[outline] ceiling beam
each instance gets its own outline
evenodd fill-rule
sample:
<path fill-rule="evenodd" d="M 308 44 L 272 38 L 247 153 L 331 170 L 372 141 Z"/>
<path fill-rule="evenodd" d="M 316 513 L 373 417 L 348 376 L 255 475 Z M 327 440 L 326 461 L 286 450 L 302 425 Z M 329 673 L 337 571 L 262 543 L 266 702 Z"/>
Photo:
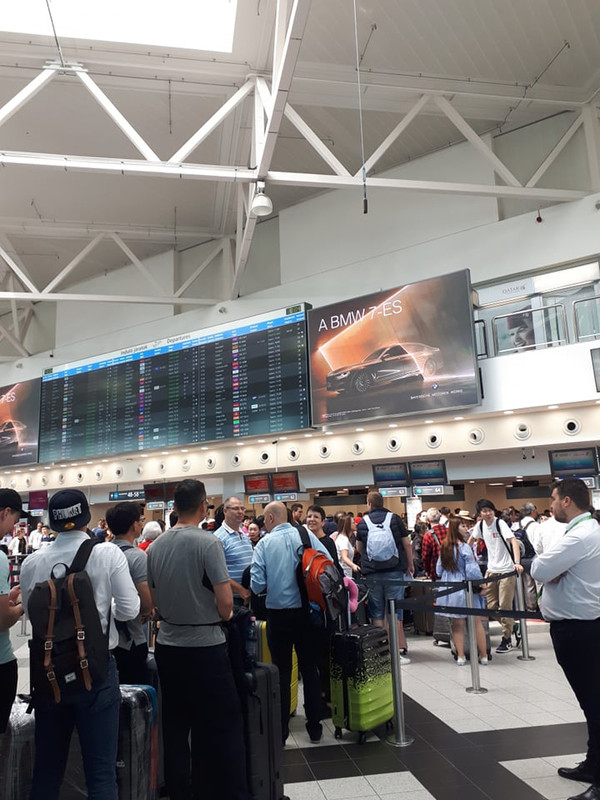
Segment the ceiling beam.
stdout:
<path fill-rule="evenodd" d="M 76 268 L 99 243 L 104 238 L 104 234 L 100 233 L 79 252 L 46 286 L 41 293 L 43 295 L 48 295 L 72 272 L 76 269 Z"/>
<path fill-rule="evenodd" d="M 595 103 L 591 103 L 582 110 L 588 166 L 591 180 L 591 186 L 593 191 L 600 191 L 600 125 L 598 119 L 598 111 Z"/>
<path fill-rule="evenodd" d="M 164 288 L 146 266 L 133 252 L 119 236 L 113 233 L 110 237 L 119 247 L 141 274 L 160 294 L 164 291 Z"/>
<path fill-rule="evenodd" d="M 44 219 L 4 217 L 0 219 L 0 234 L 3 233 L 52 239 L 88 239 L 99 233 L 111 234 L 115 233 L 124 240 L 167 244 L 172 245 L 175 240 L 195 243 L 207 237 L 215 238 L 210 228 L 183 228 L 177 227 L 176 236 L 173 226 L 143 225 L 116 225 L 88 222 L 63 221 L 52 219 Z"/>
<path fill-rule="evenodd" d="M 86 72 L 78 65 L 73 65 L 73 71 L 93 97 L 140 153 L 149 161 L 160 161 L 160 159 L 135 128 L 131 124 Z"/>
<path fill-rule="evenodd" d="M 223 248 L 228 239 L 220 239 L 210 251 L 206 257 L 194 271 L 180 286 L 175 292 L 175 297 L 180 297 L 201 274 L 223 249 Z"/>
<path fill-rule="evenodd" d="M 397 140 L 415 118 L 423 109 L 430 99 L 430 95 L 422 95 L 410 110 L 395 127 L 386 138 L 366 161 L 364 167 L 365 173 L 368 174 L 393 143 Z M 362 166 L 355 176 L 362 176 Z"/>
<path fill-rule="evenodd" d="M 223 121 L 250 93 L 254 88 L 254 79 L 248 81 L 229 98 L 212 116 L 209 120 L 188 139 L 170 158 L 167 163 L 172 164 L 181 164 Z"/>
<path fill-rule="evenodd" d="M 331 168 L 337 175 L 343 175 L 350 176 L 350 173 L 318 136 L 294 109 L 288 104 L 285 108 L 285 115 L 288 119 L 318 154 Z"/>
<path fill-rule="evenodd" d="M 46 301 L 57 302 L 99 303 L 128 303 L 134 305 L 174 305 L 207 306 L 222 302 L 219 298 L 180 298 L 173 296 L 109 295 L 91 294 L 81 294 L 54 292 L 45 293 L 39 292 L 22 292 L 0 291 L 0 301 L 21 300 L 36 302 Z"/>
<path fill-rule="evenodd" d="M 437 96 L 433 98 L 435 103 L 455 126 L 486 160 L 490 162 L 495 172 L 510 186 L 522 186 L 518 180 L 506 166 L 460 114 L 450 103 L 444 96 Z"/>
<path fill-rule="evenodd" d="M 581 113 L 571 125 L 540 165 L 524 186 L 531 187 L 535 186 L 548 169 L 554 162 L 583 123 L 583 116 Z"/>
<path fill-rule="evenodd" d="M 45 69 L 40 73 L 29 83 L 0 109 L 0 126 L 13 116 L 19 109 L 27 103 L 48 83 L 55 77 L 55 71 Z"/>
<path fill-rule="evenodd" d="M 588 195 L 589 191 L 536 188 L 450 182 L 413 180 L 392 178 L 368 177 L 367 186 L 373 189 L 387 189 L 447 194 L 498 197 L 507 197 L 540 200 L 552 200 L 556 202 L 567 202 L 580 199 Z M 349 178 L 343 176 L 270 171 L 267 176 L 267 180 L 270 185 L 278 185 L 320 188 L 362 188 L 362 180 L 353 175 Z"/>

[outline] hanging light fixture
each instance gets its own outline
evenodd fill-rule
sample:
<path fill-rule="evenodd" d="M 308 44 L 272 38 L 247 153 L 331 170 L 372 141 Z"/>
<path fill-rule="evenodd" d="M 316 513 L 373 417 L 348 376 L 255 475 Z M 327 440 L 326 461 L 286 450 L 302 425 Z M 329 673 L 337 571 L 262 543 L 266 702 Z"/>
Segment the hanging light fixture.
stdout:
<path fill-rule="evenodd" d="M 259 217 L 265 217 L 272 213 L 273 209 L 273 204 L 270 198 L 265 193 L 265 183 L 261 181 L 257 182 L 256 192 L 251 204 L 251 209 L 252 213 Z"/>

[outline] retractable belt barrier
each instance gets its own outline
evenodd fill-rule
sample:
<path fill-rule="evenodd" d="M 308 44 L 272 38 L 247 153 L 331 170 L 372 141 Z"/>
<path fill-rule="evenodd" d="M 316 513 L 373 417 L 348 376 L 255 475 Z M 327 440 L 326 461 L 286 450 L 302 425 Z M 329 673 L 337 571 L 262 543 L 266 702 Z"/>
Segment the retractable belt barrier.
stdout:
<path fill-rule="evenodd" d="M 405 598 L 401 600 L 396 600 L 396 607 L 404 609 L 430 609 L 440 613 L 449 613 L 467 616 L 494 617 L 502 617 L 518 619 L 534 619 L 543 620 L 543 616 L 539 611 L 531 612 L 525 610 L 505 609 L 476 609 L 467 607 L 447 606 L 441 605 L 437 602 L 438 598 L 444 597 L 462 590 L 468 590 L 469 583 L 475 587 L 497 582 L 512 576 L 519 576 L 515 570 L 501 575 L 475 580 L 453 582 L 413 580 L 409 581 L 402 579 L 370 573 L 367 579 L 370 583 L 399 586 L 426 585 L 432 587 L 432 593 L 416 598 Z"/>

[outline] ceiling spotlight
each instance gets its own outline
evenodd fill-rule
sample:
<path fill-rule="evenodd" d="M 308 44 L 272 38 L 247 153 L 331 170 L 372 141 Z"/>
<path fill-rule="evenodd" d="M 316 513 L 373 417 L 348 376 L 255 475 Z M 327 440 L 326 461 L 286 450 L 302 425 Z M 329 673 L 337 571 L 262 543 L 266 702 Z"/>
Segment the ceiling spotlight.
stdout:
<path fill-rule="evenodd" d="M 265 183 L 261 181 L 257 182 L 256 192 L 252 201 L 251 208 L 252 213 L 259 217 L 265 217 L 272 213 L 273 209 L 273 205 L 271 200 L 265 193 Z"/>

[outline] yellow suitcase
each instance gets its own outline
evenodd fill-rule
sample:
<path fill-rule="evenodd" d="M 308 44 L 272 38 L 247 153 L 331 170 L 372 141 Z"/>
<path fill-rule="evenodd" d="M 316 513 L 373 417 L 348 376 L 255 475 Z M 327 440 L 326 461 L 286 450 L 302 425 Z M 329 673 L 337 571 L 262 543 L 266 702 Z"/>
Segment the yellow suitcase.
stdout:
<path fill-rule="evenodd" d="M 256 620 L 257 644 L 257 658 L 258 662 L 273 663 L 267 641 L 266 628 L 266 621 Z M 293 648 L 292 659 L 291 692 L 290 715 L 293 715 L 296 711 L 298 703 L 298 663 L 296 651 Z"/>

